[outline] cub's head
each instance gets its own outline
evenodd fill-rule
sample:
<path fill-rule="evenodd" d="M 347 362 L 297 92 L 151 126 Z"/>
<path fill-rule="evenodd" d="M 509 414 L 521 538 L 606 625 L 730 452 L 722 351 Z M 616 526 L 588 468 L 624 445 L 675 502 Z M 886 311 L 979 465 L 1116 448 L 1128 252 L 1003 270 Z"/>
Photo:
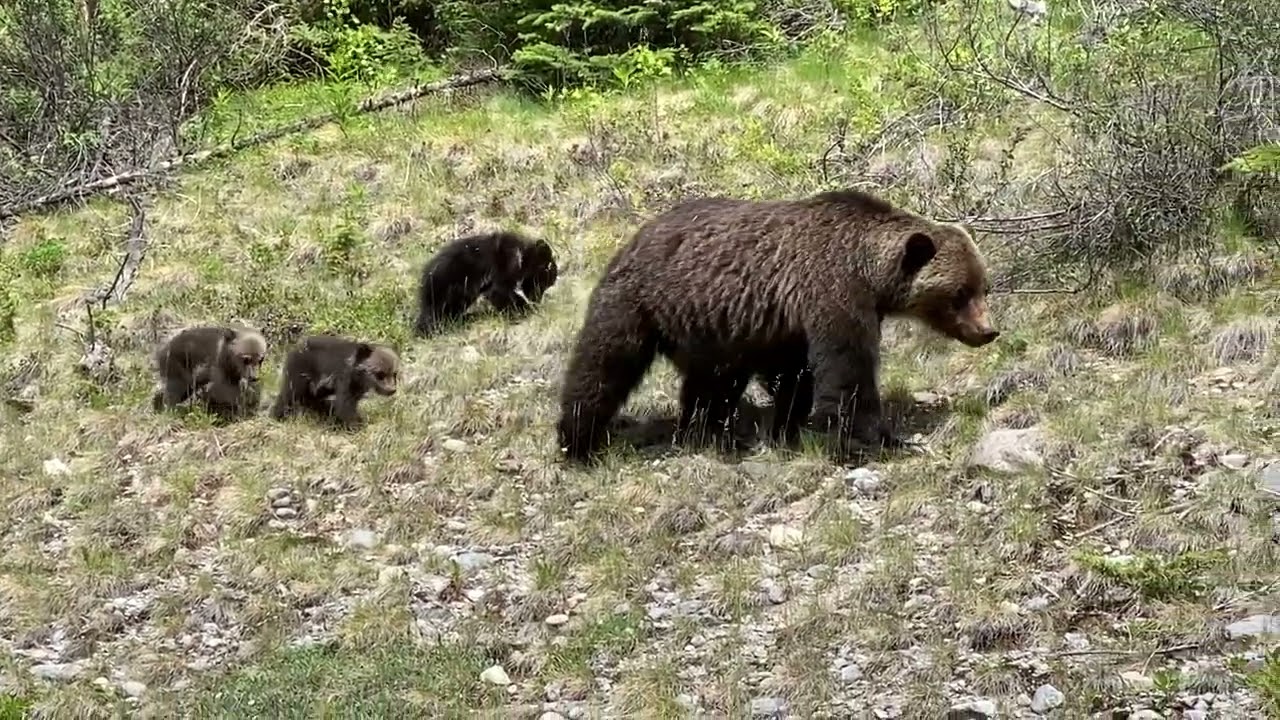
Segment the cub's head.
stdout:
<path fill-rule="evenodd" d="M 381 396 L 390 396 L 396 394 L 400 362 L 396 353 L 386 346 L 363 343 L 359 343 L 356 348 L 354 359 L 354 375 L 360 387 L 365 390 L 372 390 Z"/>
<path fill-rule="evenodd" d="M 538 302 L 548 289 L 554 285 L 558 278 L 558 268 L 550 245 L 544 240 L 539 240 L 523 252 L 522 265 L 524 272 L 524 278 L 521 284 L 521 290 L 530 302 Z"/>
<path fill-rule="evenodd" d="M 901 232 L 902 244 L 898 269 L 900 280 L 904 285 L 902 314 L 917 318 L 938 332 L 972 347 L 981 347 L 995 340 L 1001 334 L 991 324 L 988 314 L 987 295 L 991 287 L 985 262 L 971 235 L 963 226 L 953 223 L 924 223 L 907 225 Z"/>
<path fill-rule="evenodd" d="M 261 367 L 267 352 L 267 343 L 260 333 L 251 330 L 227 328 L 223 340 L 223 356 L 228 374 L 248 383 L 255 383 L 259 381 Z"/>

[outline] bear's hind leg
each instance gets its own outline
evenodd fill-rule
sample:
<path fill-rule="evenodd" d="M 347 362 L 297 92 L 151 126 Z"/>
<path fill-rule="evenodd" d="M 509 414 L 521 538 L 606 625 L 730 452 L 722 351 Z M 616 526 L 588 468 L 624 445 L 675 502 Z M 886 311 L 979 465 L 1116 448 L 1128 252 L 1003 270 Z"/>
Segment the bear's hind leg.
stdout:
<path fill-rule="evenodd" d="M 604 444 L 607 426 L 645 375 L 656 354 L 656 337 L 628 297 L 613 297 L 601 292 L 593 301 L 586 320 L 578 335 L 575 349 L 565 374 L 561 396 L 561 415 L 557 430 L 558 442 L 570 459 L 585 461 Z"/>
<path fill-rule="evenodd" d="M 718 367 L 702 367 L 694 365 L 686 372 L 682 382 L 680 399 L 681 411 L 675 434 L 682 437 L 691 431 L 695 432 L 694 438 L 700 442 L 708 439 L 719 438 L 731 429 L 731 421 L 735 417 L 738 403 L 744 394 L 751 375 L 734 368 Z"/>

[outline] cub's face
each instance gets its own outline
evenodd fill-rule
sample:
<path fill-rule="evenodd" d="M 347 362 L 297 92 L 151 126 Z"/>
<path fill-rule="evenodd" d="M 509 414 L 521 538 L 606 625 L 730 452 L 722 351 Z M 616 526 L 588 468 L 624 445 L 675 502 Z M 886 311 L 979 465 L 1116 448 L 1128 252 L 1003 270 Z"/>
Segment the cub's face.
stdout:
<path fill-rule="evenodd" d="M 265 341 L 258 333 L 241 333 L 236 335 L 226 346 L 230 366 L 242 383 L 255 384 L 259 382 L 261 369 L 267 350 Z"/>
<path fill-rule="evenodd" d="M 366 390 L 372 390 L 379 395 L 386 396 L 392 396 L 397 392 L 399 365 L 398 356 L 388 348 L 379 346 L 373 348 L 367 355 L 360 360 L 357 369 L 362 385 Z"/>
<path fill-rule="evenodd" d="M 958 225 L 940 223 L 927 235 L 916 235 L 931 239 L 936 253 L 925 262 L 916 273 L 909 292 L 908 313 L 924 322 L 936 331 L 972 347 L 981 347 L 995 340 L 1000 334 L 990 322 L 987 299 L 990 284 L 984 260 L 968 232 Z M 914 240 L 919 247 L 924 241 Z"/>
<path fill-rule="evenodd" d="M 529 264 L 529 271 L 521 285 L 521 290 L 531 302 L 538 302 L 549 288 L 555 284 L 558 278 L 558 268 L 550 247 L 545 241 L 539 241 L 531 249 L 526 260 Z"/>

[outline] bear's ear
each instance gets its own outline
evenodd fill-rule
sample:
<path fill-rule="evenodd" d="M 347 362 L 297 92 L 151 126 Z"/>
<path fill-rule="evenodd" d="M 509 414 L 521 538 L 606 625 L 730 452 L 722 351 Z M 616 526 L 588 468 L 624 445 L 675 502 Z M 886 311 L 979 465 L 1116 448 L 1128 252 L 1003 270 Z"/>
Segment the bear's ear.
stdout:
<path fill-rule="evenodd" d="M 223 339 L 225 343 L 234 343 L 239 335 L 234 328 L 224 328 L 223 333 Z"/>
<path fill-rule="evenodd" d="M 370 344 L 366 343 L 359 343 L 356 347 L 354 355 L 354 361 L 356 365 L 360 365 L 372 355 L 374 350 Z"/>
<path fill-rule="evenodd" d="M 924 267 L 935 257 L 937 250 L 936 245 L 931 237 L 923 233 L 916 232 L 911 234 L 907 239 L 904 248 L 901 263 L 901 270 L 904 277 L 912 277 Z"/>
<path fill-rule="evenodd" d="M 553 256 L 552 250 L 549 244 L 543 239 L 538 239 L 531 249 L 532 257 L 541 262 L 549 261 Z"/>

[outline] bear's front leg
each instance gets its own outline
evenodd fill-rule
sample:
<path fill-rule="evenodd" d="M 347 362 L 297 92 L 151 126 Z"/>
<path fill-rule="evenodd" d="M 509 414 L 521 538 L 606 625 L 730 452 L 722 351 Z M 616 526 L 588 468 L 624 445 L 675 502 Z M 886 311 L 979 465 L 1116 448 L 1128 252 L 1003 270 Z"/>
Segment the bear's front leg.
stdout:
<path fill-rule="evenodd" d="M 814 406 L 812 424 L 822 431 L 837 426 L 842 447 L 853 441 L 859 444 L 873 446 L 896 446 L 900 443 L 889 430 L 884 420 L 878 387 L 879 331 L 878 322 L 862 323 L 851 320 L 841 328 L 823 329 L 811 334 L 810 356 L 814 377 Z"/>

